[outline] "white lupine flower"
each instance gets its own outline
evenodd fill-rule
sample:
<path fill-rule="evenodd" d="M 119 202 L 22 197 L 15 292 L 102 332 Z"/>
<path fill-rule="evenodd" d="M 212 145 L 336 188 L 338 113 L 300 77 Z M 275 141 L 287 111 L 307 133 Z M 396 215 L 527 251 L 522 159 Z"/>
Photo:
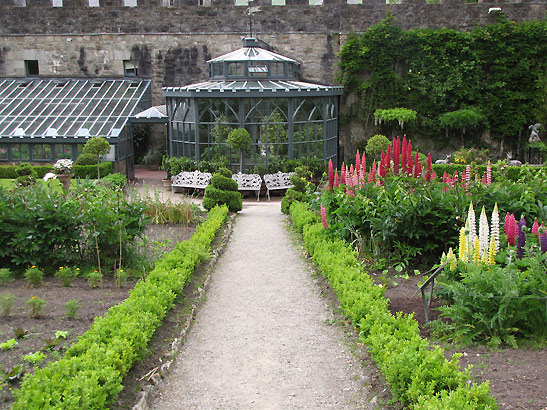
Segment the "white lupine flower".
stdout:
<path fill-rule="evenodd" d="M 484 206 L 483 206 L 480 217 L 479 224 L 479 241 L 481 260 L 487 260 L 489 248 L 489 229 L 488 222 Z"/>
<path fill-rule="evenodd" d="M 493 238 L 495 245 L 495 250 L 496 254 L 499 253 L 500 245 L 500 232 L 499 234 L 500 224 L 498 206 L 496 202 L 491 218 L 491 237 Z"/>
<path fill-rule="evenodd" d="M 475 212 L 471 201 L 468 212 L 468 217 L 466 223 L 466 228 L 468 231 L 467 239 L 468 241 L 468 246 L 469 254 L 473 256 L 476 234 L 476 223 Z"/>

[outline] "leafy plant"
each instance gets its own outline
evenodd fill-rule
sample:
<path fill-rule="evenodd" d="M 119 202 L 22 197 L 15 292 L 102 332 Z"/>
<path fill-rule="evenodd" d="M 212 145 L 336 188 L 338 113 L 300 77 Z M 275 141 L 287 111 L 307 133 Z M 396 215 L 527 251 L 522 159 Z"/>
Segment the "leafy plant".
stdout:
<path fill-rule="evenodd" d="M 24 356 L 23 355 L 23 360 L 26 361 L 35 366 L 40 364 L 46 359 L 46 355 L 39 351 L 35 351 L 37 352 L 30 353 Z"/>
<path fill-rule="evenodd" d="M 383 122 L 397 121 L 402 130 L 405 124 L 416 120 L 416 111 L 410 109 L 404 108 L 392 108 L 390 109 L 375 109 L 374 115 L 375 121 L 381 124 Z"/>
<path fill-rule="evenodd" d="M 240 172 L 243 172 L 243 158 L 244 152 L 249 150 L 252 146 L 253 141 L 248 131 L 242 128 L 238 128 L 230 131 L 226 142 L 229 147 L 233 149 L 239 150 L 240 154 Z"/>
<path fill-rule="evenodd" d="M 55 276 L 56 277 L 60 278 L 62 282 L 64 287 L 69 287 L 75 277 L 76 278 L 79 274 L 79 268 L 68 267 L 64 266 L 66 267 L 61 267 L 56 271 Z"/>
<path fill-rule="evenodd" d="M 103 277 L 102 273 L 97 270 L 94 270 L 88 274 L 88 282 L 91 288 L 96 288 L 97 286 L 101 286 L 102 288 L 102 277 Z"/>
<path fill-rule="evenodd" d="M 16 339 L 23 339 L 28 335 L 28 331 L 22 328 L 23 327 L 19 327 L 14 330 L 14 334 Z"/>
<path fill-rule="evenodd" d="M 26 302 L 25 303 L 29 306 L 30 310 L 29 315 L 31 318 L 35 318 L 39 317 L 43 309 L 46 304 L 46 301 L 40 298 L 33 296 Z"/>
<path fill-rule="evenodd" d="M 14 281 L 14 279 L 13 274 L 9 268 L 0 268 L 0 285 L 6 285 L 6 284 Z"/>
<path fill-rule="evenodd" d="M 38 286 L 42 283 L 44 274 L 44 272 L 40 269 L 33 265 L 25 271 L 24 276 L 27 281 L 28 284 L 32 286 Z"/>
<path fill-rule="evenodd" d="M 15 295 L 8 293 L 3 293 L 0 297 L 0 307 L 4 316 L 9 316 L 11 312 L 15 299 Z"/>
<path fill-rule="evenodd" d="M 379 159 L 382 151 L 385 151 L 390 143 L 389 139 L 383 135 L 377 134 L 368 139 L 365 150 L 366 150 L 366 154 L 371 156 L 376 159 Z"/>
<path fill-rule="evenodd" d="M 5 351 L 14 349 L 18 344 L 19 343 L 15 340 L 17 339 L 10 339 L 5 342 L 0 344 L 0 349 L 4 350 Z"/>
<path fill-rule="evenodd" d="M 80 307 L 80 301 L 78 300 L 70 300 L 65 303 L 65 314 L 67 318 L 71 319 L 75 319 L 78 311 Z"/>

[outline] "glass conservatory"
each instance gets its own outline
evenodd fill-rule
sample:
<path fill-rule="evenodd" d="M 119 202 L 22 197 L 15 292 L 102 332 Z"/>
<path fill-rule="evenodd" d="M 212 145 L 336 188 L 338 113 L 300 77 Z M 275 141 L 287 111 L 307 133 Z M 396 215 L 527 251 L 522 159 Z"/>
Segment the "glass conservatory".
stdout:
<path fill-rule="evenodd" d="M 250 169 L 266 166 L 279 160 L 308 157 L 314 157 L 327 161 L 331 159 L 336 163 L 338 148 L 338 115 L 339 99 L 344 87 L 308 83 L 300 80 L 300 65 L 297 61 L 269 51 L 266 44 L 254 38 L 244 38 L 243 48 L 208 61 L 210 81 L 181 87 L 163 87 L 169 121 L 169 152 L 171 156 L 184 156 L 193 158 L 197 161 L 210 160 L 224 156 L 228 158 L 232 167 L 239 165 L 239 153 L 230 151 L 226 143 L 227 136 L 232 129 L 245 128 L 251 135 L 253 142 L 252 151 L 246 152 L 244 167 Z"/>
<path fill-rule="evenodd" d="M 150 80 L 96 79 L 27 79 L 1 79 L 0 84 L 0 162 L 52 162 L 61 158 L 76 159 L 88 139 L 94 136 L 106 138 L 113 149 L 104 159 L 115 162 L 117 170 L 132 177 L 133 171 L 133 154 L 132 137 L 126 126 L 131 116 L 151 106 Z"/>

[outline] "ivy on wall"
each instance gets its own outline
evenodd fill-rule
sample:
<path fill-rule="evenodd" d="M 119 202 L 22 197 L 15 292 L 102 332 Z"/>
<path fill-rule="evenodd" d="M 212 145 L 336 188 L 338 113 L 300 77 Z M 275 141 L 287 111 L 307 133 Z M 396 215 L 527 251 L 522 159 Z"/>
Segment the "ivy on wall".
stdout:
<path fill-rule="evenodd" d="M 384 20 L 361 35 L 351 35 L 341 51 L 339 80 L 349 93 L 357 94 L 357 102 L 348 108 L 348 117 L 361 119 L 367 129 L 371 129 L 375 110 L 402 107 L 417 111 L 417 117 L 408 130 L 416 135 L 442 142 L 445 137 L 446 124 L 441 121 L 443 114 L 477 109 L 482 115 L 475 128 L 465 130 L 468 144 L 476 143 L 483 130 L 489 129 L 492 137 L 505 140 L 511 146 L 521 145 L 528 137 L 528 124 L 547 122 L 547 21 L 510 22 L 502 18 L 498 23 L 478 27 L 469 33 L 446 29 L 416 29 L 405 31 L 398 27 L 393 16 L 388 15 Z M 451 128 L 452 136 L 459 136 L 462 130 Z"/>

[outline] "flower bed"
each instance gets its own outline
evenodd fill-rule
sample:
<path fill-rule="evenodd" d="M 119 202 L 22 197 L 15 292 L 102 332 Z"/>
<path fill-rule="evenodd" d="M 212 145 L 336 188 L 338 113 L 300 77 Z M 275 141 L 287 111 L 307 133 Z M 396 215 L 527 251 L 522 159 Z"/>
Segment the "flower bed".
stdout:
<path fill-rule="evenodd" d="M 148 342 L 163 317 L 183 288 L 195 267 L 207 257 L 214 235 L 224 222 L 227 215 L 227 207 L 218 207 L 211 210 L 206 221 L 199 226 L 190 240 L 179 243 L 173 250 L 159 261 L 146 280 L 138 282 L 126 301 L 110 309 L 104 317 L 97 318 L 89 331 L 84 334 L 75 345 L 70 348 L 64 358 L 39 370 L 33 375 L 25 378 L 21 390 L 15 393 L 16 399 L 13 410 L 26 409 L 61 409 L 65 410 L 86 408 L 106 409 L 121 390 L 123 377 L 134 362 L 144 354 Z"/>
<path fill-rule="evenodd" d="M 372 355 L 385 375 L 395 397 L 410 409 L 497 409 L 496 401 L 490 396 L 488 382 L 479 385 L 471 383 L 469 371 L 460 371 L 458 361 L 459 356 L 455 354 L 449 362 L 444 357 L 443 350 L 437 346 L 431 347 L 428 341 L 420 338 L 418 326 L 411 316 L 394 316 L 388 311 L 387 302 L 383 295 L 383 288 L 375 285 L 371 278 L 364 272 L 356 254 L 343 240 L 330 238 L 326 233 L 316 213 L 310 211 L 308 205 L 296 202 L 290 208 L 291 219 L 296 228 L 303 236 L 306 248 L 324 275 L 329 281 L 338 297 L 342 311 L 354 324 L 359 326 L 362 340 L 368 345 Z"/>

